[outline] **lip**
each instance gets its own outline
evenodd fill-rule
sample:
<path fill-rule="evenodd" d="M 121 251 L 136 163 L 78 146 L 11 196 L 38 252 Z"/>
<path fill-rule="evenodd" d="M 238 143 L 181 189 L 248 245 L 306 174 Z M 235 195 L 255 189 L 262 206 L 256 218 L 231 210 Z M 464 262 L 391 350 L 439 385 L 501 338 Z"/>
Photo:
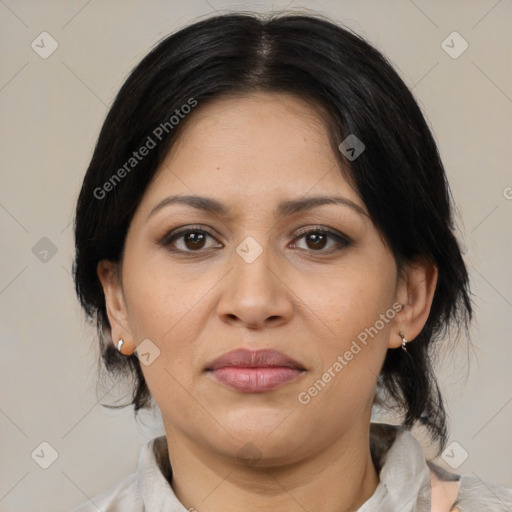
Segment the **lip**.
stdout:
<path fill-rule="evenodd" d="M 255 393 L 269 391 L 280 387 L 296 379 L 306 371 L 300 363 L 280 352 L 266 349 L 253 351 L 245 349 L 237 349 L 224 354 L 206 366 L 206 371 L 218 381 L 238 391 L 249 393 Z"/>

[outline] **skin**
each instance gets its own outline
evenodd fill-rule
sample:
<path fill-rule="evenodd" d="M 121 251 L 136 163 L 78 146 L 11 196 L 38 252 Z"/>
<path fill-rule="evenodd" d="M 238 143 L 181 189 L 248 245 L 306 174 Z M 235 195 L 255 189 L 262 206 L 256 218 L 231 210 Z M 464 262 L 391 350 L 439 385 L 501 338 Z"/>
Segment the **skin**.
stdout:
<path fill-rule="evenodd" d="M 369 427 L 376 382 L 387 351 L 401 347 L 400 329 L 410 341 L 418 335 L 428 316 L 437 278 L 436 268 L 429 264 L 410 264 L 399 277 L 396 262 L 367 214 L 365 205 L 341 173 L 339 161 L 329 144 L 328 131 L 315 109 L 292 94 L 256 93 L 241 97 L 218 99 L 197 107 L 145 193 L 130 225 L 121 262 L 100 261 L 98 272 L 105 294 L 113 341 L 124 338 L 123 353 L 130 355 L 145 338 L 158 347 L 160 354 L 149 366 L 141 365 L 150 390 L 162 413 L 173 471 L 172 488 L 182 503 L 201 512 L 255 510 L 344 512 L 357 509 L 372 495 L 379 481 L 369 450 Z M 282 352 L 302 363 L 306 370 L 298 379 L 272 391 L 248 394 L 228 388 L 203 371 L 209 362 L 228 351 L 239 348 L 271 348 Z M 373 325 L 398 301 L 401 309 L 306 406 L 297 400 L 298 394 L 309 389 L 365 329 Z M 344 204 L 329 204 L 282 217 L 275 208 L 282 201 L 316 195 L 342 196 L 356 204 L 363 214 Z M 149 213 L 169 195 L 192 195 L 212 197 L 229 208 L 230 215 L 225 217 L 181 204 L 171 204 Z M 167 246 L 160 243 L 167 233 L 188 225 L 212 232 L 201 244 L 183 235 Z M 241 258 L 235 249 L 250 235 L 263 251 L 251 264 Z M 328 228 L 350 239 L 348 247 L 329 237 L 321 239 L 296 233 L 301 228 L 315 229 Z M 249 464 L 237 455 L 244 446 L 256 454 Z"/>

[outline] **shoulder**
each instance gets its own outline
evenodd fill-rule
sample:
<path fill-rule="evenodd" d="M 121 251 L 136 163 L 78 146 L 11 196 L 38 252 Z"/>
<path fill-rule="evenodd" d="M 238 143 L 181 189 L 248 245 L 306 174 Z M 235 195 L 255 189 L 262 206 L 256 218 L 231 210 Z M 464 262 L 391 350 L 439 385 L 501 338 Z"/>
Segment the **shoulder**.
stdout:
<path fill-rule="evenodd" d="M 480 512 L 484 510 L 491 510 L 495 512 L 512 512 L 512 488 L 497 485 L 486 481 L 476 476 L 452 474 L 431 461 L 427 461 L 431 474 L 431 490 L 433 511 L 473 512 Z"/>
<path fill-rule="evenodd" d="M 393 488 L 396 493 L 403 492 L 409 493 L 415 479 L 421 480 L 421 487 L 418 492 L 426 495 L 421 498 L 432 503 L 432 512 L 480 512 L 484 511 L 501 512 L 512 512 L 512 487 L 506 487 L 490 483 L 477 476 L 461 475 L 449 472 L 425 456 L 423 448 L 408 429 L 395 425 L 371 423 L 370 442 L 373 460 L 380 477 L 388 487 Z M 407 483 L 402 484 L 396 480 L 404 479 Z"/>
<path fill-rule="evenodd" d="M 150 440 L 141 448 L 136 472 L 127 476 L 117 484 L 105 491 L 91 498 L 86 502 L 75 508 L 70 512 L 130 512 L 144 512 L 148 510 L 181 510 L 181 506 L 169 483 L 172 475 L 167 449 L 167 443 L 164 435 Z"/>
<path fill-rule="evenodd" d="M 477 476 L 462 475 L 460 481 L 460 489 L 458 497 L 455 503 L 460 512 L 479 512 L 483 510 L 491 510 L 494 512 L 508 512 L 512 511 L 512 487 L 505 487 L 483 480 Z"/>
<path fill-rule="evenodd" d="M 99 509 L 103 512 L 116 512 L 121 510 L 124 512 L 144 512 L 144 507 L 139 490 L 137 478 L 137 474 L 134 473 L 126 477 L 117 484 L 103 492 L 91 498 L 87 501 L 70 511 L 71 512 L 98 512 Z"/>

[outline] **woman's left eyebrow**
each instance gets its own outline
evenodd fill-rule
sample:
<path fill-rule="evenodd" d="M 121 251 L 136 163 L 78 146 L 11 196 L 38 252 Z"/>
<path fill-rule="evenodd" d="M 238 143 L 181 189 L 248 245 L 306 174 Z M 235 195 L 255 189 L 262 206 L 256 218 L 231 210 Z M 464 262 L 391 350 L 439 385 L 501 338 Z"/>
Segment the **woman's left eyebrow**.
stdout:
<path fill-rule="evenodd" d="M 279 216 L 287 216 L 328 204 L 339 204 L 350 208 L 358 214 L 368 217 L 368 213 L 360 206 L 351 200 L 341 196 L 314 196 L 284 201 L 277 206 L 277 212 Z M 159 202 L 151 211 L 148 216 L 148 219 L 163 208 L 173 204 L 182 204 L 223 217 L 230 217 L 230 211 L 228 207 L 215 199 L 202 196 L 190 195 L 174 195 L 166 198 Z"/>

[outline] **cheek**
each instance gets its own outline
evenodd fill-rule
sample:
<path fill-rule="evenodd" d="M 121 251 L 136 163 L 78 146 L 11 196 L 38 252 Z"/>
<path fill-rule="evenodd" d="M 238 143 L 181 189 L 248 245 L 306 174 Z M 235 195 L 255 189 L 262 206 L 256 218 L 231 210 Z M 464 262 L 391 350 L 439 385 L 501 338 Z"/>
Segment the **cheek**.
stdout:
<path fill-rule="evenodd" d="M 357 338 L 362 333 L 360 337 L 364 339 L 364 333 L 376 326 L 377 330 L 384 335 L 389 331 L 390 323 L 395 314 L 392 306 L 395 300 L 396 284 L 395 270 L 392 264 L 379 266 L 361 261 L 356 265 L 347 266 L 334 275 L 328 276 L 323 280 L 322 285 L 311 286 L 312 282 L 305 280 L 302 295 L 307 298 L 307 305 L 323 323 L 327 335 L 323 344 L 327 349 L 336 350 L 341 350 L 346 343 Z M 380 320 L 383 314 L 384 321 Z"/>
<path fill-rule="evenodd" d="M 370 413 L 374 397 L 377 379 L 385 357 L 393 314 L 389 295 L 377 301 L 374 295 L 370 295 L 363 301 L 364 294 L 344 306 L 338 312 L 338 319 L 333 328 L 337 334 L 327 338 L 319 339 L 317 349 L 320 354 L 321 366 L 317 367 L 301 388 L 297 400 L 311 417 L 316 417 L 319 422 L 335 435 L 337 430 L 349 427 L 355 418 L 362 417 Z"/>
<path fill-rule="evenodd" d="M 169 386 L 173 377 L 185 384 L 198 372 L 204 348 L 198 347 L 198 341 L 204 338 L 202 331 L 213 306 L 211 305 L 212 290 L 222 274 L 216 272 L 202 273 L 199 280 L 196 272 L 182 271 L 175 265 L 171 266 L 161 250 L 157 255 L 148 251 L 133 251 L 126 258 L 123 270 L 123 278 L 130 330 L 137 345 L 144 340 L 149 339 L 157 346 L 159 354 L 153 365 L 141 367 L 153 393 L 163 389 L 175 389 L 176 385 Z"/>
<path fill-rule="evenodd" d="M 208 285 L 204 280 L 198 280 L 195 273 L 193 279 L 184 275 L 177 266 L 170 265 L 161 249 L 153 252 L 140 245 L 126 257 L 123 269 L 124 288 L 131 330 L 138 339 L 150 338 L 160 343 L 167 343 L 175 337 L 173 333 L 191 321 L 187 317 L 192 313 L 195 306 L 206 293 Z"/>
<path fill-rule="evenodd" d="M 304 396 L 304 402 L 310 398 L 315 407 L 321 407 L 322 403 L 340 403 L 339 407 L 323 409 L 323 414 L 331 410 L 333 415 L 368 406 L 368 401 L 372 400 L 376 381 L 388 347 L 388 340 L 396 313 L 394 308 L 396 275 L 393 260 L 389 260 L 387 265 L 382 264 L 383 259 L 380 266 L 368 264 L 346 270 L 336 285 L 331 284 L 328 289 L 318 290 L 316 294 L 309 293 L 309 307 L 318 312 L 327 328 L 326 335 L 318 337 L 316 349 L 319 353 L 322 362 L 321 367 L 316 368 L 303 391 L 309 396 Z"/>

